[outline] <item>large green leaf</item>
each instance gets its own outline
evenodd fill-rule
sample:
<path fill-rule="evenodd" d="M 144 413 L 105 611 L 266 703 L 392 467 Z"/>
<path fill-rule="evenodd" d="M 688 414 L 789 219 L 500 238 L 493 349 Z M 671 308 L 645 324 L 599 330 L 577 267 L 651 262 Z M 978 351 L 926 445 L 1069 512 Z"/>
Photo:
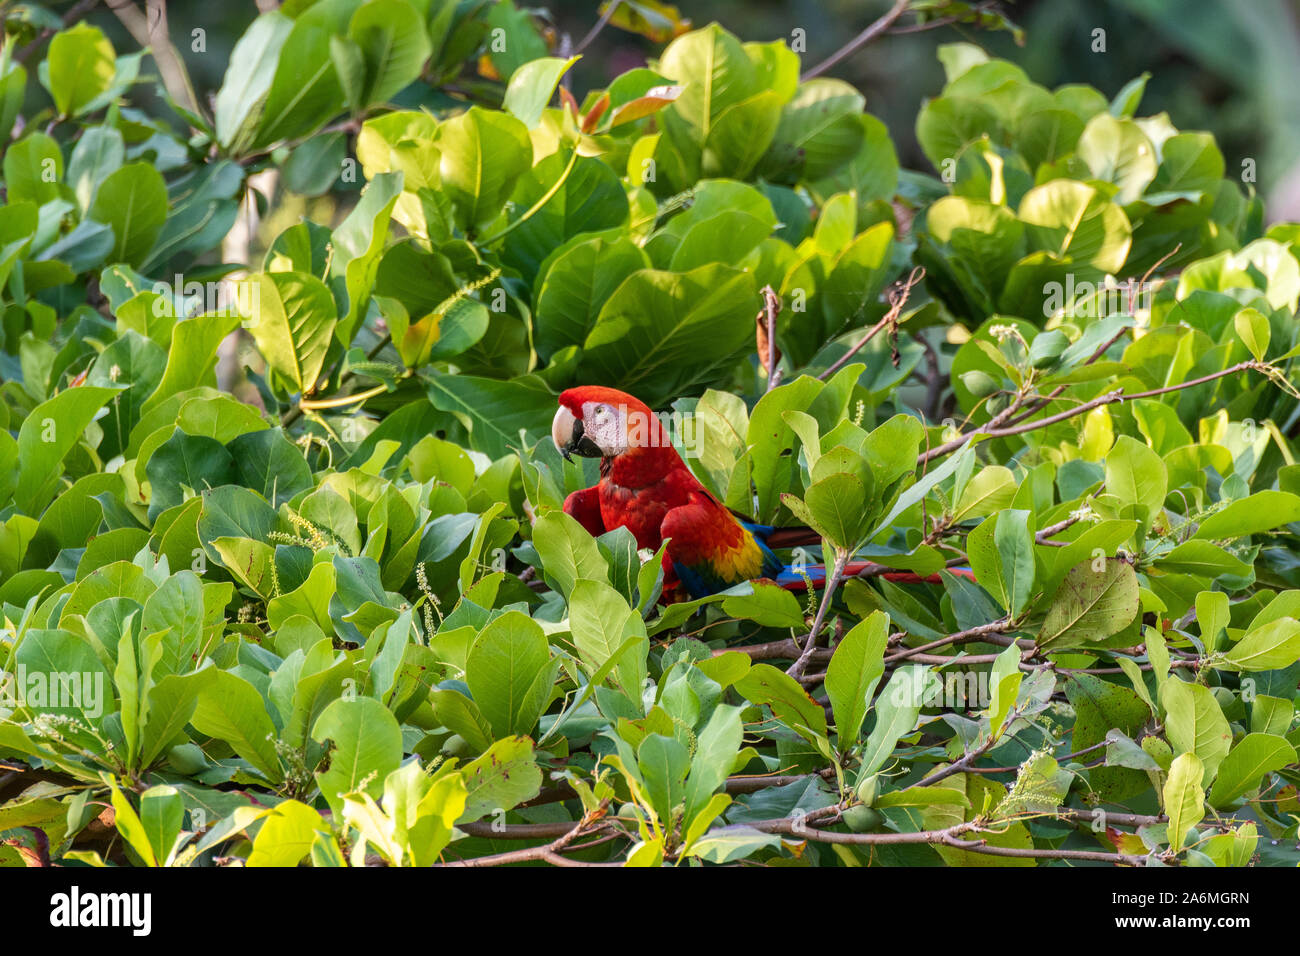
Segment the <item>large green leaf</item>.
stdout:
<path fill-rule="evenodd" d="M 115 239 L 110 255 L 112 261 L 136 265 L 141 264 L 152 248 L 167 218 L 168 198 L 165 182 L 156 169 L 143 161 L 122 166 L 103 180 L 88 211 L 90 218 L 112 227 Z"/>
<path fill-rule="evenodd" d="M 333 296 L 323 282 L 314 276 L 298 272 L 257 273 L 245 281 L 240 303 L 247 316 L 245 325 L 271 369 L 280 375 L 295 391 L 306 395 L 313 391 L 320 376 L 336 325 Z"/>
<path fill-rule="evenodd" d="M 471 234 L 482 229 L 498 216 L 520 177 L 532 166 L 532 146 L 526 126 L 513 116 L 476 107 L 439 125 L 435 140 L 441 152 L 441 173 L 443 185 L 453 203 L 457 224 Z"/>
<path fill-rule="evenodd" d="M 81 438 L 99 411 L 120 389 L 109 387 L 82 386 L 65 390 L 32 410 L 19 429 L 17 444 L 17 485 L 14 491 L 14 501 L 20 511 L 37 516 L 53 497 L 62 472 L 61 463 Z"/>
<path fill-rule="evenodd" d="M 278 783 L 284 776 L 274 743 L 275 729 L 262 696 L 253 685 L 239 675 L 225 671 L 216 671 L 198 694 L 197 703 L 190 722 L 200 733 L 226 741 L 241 756 L 273 783 Z"/>
<path fill-rule="evenodd" d="M 546 638 L 539 624 L 520 612 L 510 611 L 493 620 L 479 635 L 470 649 L 466 662 L 466 680 L 475 701 L 497 737 L 513 734 L 530 734 L 549 699 L 560 660 L 552 660 Z"/>
<path fill-rule="evenodd" d="M 1132 622 L 1138 612 L 1139 598 L 1137 578 L 1132 565 L 1117 559 L 1105 559 L 1101 569 L 1096 571 L 1092 560 L 1083 562 L 1070 569 L 1053 597 L 1037 638 L 1038 645 L 1050 651 L 1100 642 L 1115 634 Z"/>
<path fill-rule="evenodd" d="M 405 0 L 373 0 L 358 7 L 348 26 L 349 37 L 360 47 L 365 64 L 366 84 L 361 99 L 363 105 L 385 102 L 417 78 L 431 51 L 428 34 L 417 10 Z"/>
<path fill-rule="evenodd" d="M 83 22 L 59 33 L 51 39 L 44 70 L 44 79 L 60 115 L 69 116 L 77 115 L 112 85 L 116 71 L 116 60 L 113 46 L 98 28 Z"/>
<path fill-rule="evenodd" d="M 244 143 L 250 141 L 258 123 L 275 74 L 280 53 L 293 27 L 294 20 L 277 10 L 269 10 L 260 14 L 235 44 L 223 82 L 215 100 L 215 126 L 218 143 L 238 154 Z"/>
<path fill-rule="evenodd" d="M 841 750 L 851 745 L 856 741 L 870 706 L 874 691 L 884 671 L 883 656 L 889 634 L 889 617 L 878 610 L 851 629 L 838 644 L 828 666 L 825 684 L 828 697 L 831 702 Z"/>
<path fill-rule="evenodd" d="M 312 738 L 318 742 L 333 741 L 328 770 L 316 776 L 322 792 L 332 808 L 340 808 L 345 795 L 363 791 L 375 797 L 382 791 L 384 778 L 400 764 L 403 752 L 401 731 L 397 721 L 383 704 L 371 697 L 340 698 L 328 705 L 316 720 L 311 729 Z"/>
<path fill-rule="evenodd" d="M 653 407 L 702 386 L 715 383 L 746 346 L 752 346 L 756 296 L 751 275 L 728 266 L 706 265 L 683 274 L 644 269 L 629 276 L 606 302 L 585 341 L 579 374 L 586 381 L 618 384 Z"/>

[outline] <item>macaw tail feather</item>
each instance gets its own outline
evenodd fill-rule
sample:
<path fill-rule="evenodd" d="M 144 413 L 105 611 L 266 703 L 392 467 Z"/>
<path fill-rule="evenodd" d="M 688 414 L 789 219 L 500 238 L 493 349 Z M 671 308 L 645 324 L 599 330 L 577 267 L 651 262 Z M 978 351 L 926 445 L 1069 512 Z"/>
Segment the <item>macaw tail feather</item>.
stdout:
<path fill-rule="evenodd" d="M 808 565 L 800 572 L 787 566 L 775 579 L 776 583 L 784 589 L 794 592 L 806 591 L 810 582 L 814 589 L 825 587 L 827 572 L 825 564 Z M 901 583 L 942 583 L 941 574 L 923 575 L 908 571 L 885 571 L 877 576 L 889 581 Z M 868 561 L 851 561 L 845 566 L 844 577 L 853 577 L 867 570 L 880 567 L 876 563 Z M 968 567 L 956 566 L 944 569 L 949 573 L 975 581 L 974 572 Z"/>
<path fill-rule="evenodd" d="M 776 527 L 768 528 L 759 525 L 759 533 L 769 548 L 775 549 L 799 547 L 814 547 L 820 545 L 822 541 L 820 534 L 809 527 L 803 526 Z"/>

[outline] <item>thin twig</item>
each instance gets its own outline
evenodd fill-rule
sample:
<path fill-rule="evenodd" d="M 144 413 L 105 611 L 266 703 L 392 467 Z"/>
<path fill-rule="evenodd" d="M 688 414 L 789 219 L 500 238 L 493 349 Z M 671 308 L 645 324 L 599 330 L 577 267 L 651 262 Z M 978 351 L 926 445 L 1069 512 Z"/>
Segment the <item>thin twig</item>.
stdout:
<path fill-rule="evenodd" d="M 918 456 L 918 464 L 922 464 L 938 456 L 945 455 L 962 447 L 978 434 L 988 439 L 1019 435 L 1073 418 L 1099 407 L 1167 394 L 1198 386 L 1237 373 L 1251 370 L 1263 372 L 1270 367 L 1264 362 L 1248 360 L 1223 370 L 1178 384 L 1136 393 L 1125 393 L 1123 389 L 1116 389 L 1065 411 L 1030 422 L 1014 424 L 1007 420 L 1011 417 L 1006 413 L 1020 410 L 1014 403 L 987 423 L 950 441 L 930 449 Z"/>
<path fill-rule="evenodd" d="M 890 308 L 883 318 L 873 326 L 842 356 L 816 377 L 823 382 L 840 369 L 877 334 L 882 330 L 897 321 L 902 309 L 906 303 L 913 287 L 926 275 L 923 267 L 918 266 L 912 270 L 907 279 L 895 284 L 889 293 Z"/>
<path fill-rule="evenodd" d="M 1004 618 L 999 620 L 958 632 L 914 648 L 907 648 L 885 657 L 884 662 L 888 664 L 904 660 L 940 647 L 980 641 L 990 635 L 1002 633 L 1013 628 L 1014 624 L 1010 618 Z"/>
<path fill-rule="evenodd" d="M 781 374 L 778 366 L 780 360 L 776 337 L 776 319 L 782 307 L 781 297 L 767 284 L 761 291 L 764 301 L 764 306 L 758 317 L 759 322 L 766 320 L 767 354 L 766 358 L 767 374 L 767 382 L 766 391 L 770 391 L 778 385 L 781 379 Z"/>
<path fill-rule="evenodd" d="M 802 676 L 812 656 L 827 613 L 832 602 L 833 596 L 848 559 L 848 551 L 842 548 L 837 548 L 833 565 L 826 583 L 824 593 L 802 651 L 797 659 L 785 673 L 796 679 Z"/>
<path fill-rule="evenodd" d="M 621 5 L 624 0 L 611 0 L 604 13 L 596 23 L 573 49 L 573 55 L 580 54 L 599 34 L 609 22 L 616 11 Z"/>
<path fill-rule="evenodd" d="M 989 845 L 985 840 L 963 840 L 954 835 L 946 834 L 941 841 L 946 845 L 958 849 L 994 856 L 1019 858 L 1073 860 L 1103 862 L 1133 866 L 1145 866 L 1147 857 L 1128 854 L 1086 850 L 1051 849 L 1001 847 Z"/>
<path fill-rule="evenodd" d="M 435 864 L 442 867 L 489 867 L 524 862 L 544 861 L 556 865 L 601 865 L 597 864 L 585 864 L 565 859 L 560 855 L 577 837 L 607 830 L 610 826 L 602 822 L 609 801 L 605 800 L 596 810 L 587 813 L 575 824 L 568 824 L 568 829 L 549 844 L 486 856 Z"/>
<path fill-rule="evenodd" d="M 39 49 L 43 43 L 53 36 L 56 31 L 52 28 L 46 27 L 29 43 L 20 50 L 14 57 L 15 62 L 25 65 Z M 61 17 L 62 26 L 66 28 L 80 19 L 97 5 L 98 0 L 80 0 Z M 7 130 L 0 132 L 7 133 Z"/>
<path fill-rule="evenodd" d="M 823 61 L 806 71 L 799 79 L 804 81 L 817 77 L 890 29 L 907 10 L 910 0 L 896 0 L 893 6 L 883 15 L 871 24 L 849 42 Z"/>

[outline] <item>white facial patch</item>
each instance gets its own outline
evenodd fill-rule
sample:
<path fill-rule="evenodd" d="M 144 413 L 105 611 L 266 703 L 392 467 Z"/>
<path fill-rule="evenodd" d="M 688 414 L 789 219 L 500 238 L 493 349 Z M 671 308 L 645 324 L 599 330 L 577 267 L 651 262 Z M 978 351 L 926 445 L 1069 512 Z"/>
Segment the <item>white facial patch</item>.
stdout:
<path fill-rule="evenodd" d="M 626 423 L 626 409 L 620 406 L 614 406 L 604 403 L 590 402 L 583 405 L 583 421 L 584 433 L 601 451 L 604 456 L 609 457 L 621 454 L 627 450 L 628 446 Z"/>

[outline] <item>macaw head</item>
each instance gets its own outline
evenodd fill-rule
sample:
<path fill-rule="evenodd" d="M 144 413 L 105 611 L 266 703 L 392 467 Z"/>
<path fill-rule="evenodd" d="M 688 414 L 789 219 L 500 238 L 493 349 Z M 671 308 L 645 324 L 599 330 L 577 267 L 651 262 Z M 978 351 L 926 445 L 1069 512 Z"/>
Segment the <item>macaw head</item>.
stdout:
<path fill-rule="evenodd" d="M 587 457 L 615 458 L 637 448 L 654 447 L 671 447 L 671 442 L 658 419 L 647 405 L 629 394 L 611 388 L 596 386 L 584 386 L 565 390 L 559 397 L 559 407 L 552 424 L 553 441 L 565 458 L 571 460 L 572 453 Z"/>

